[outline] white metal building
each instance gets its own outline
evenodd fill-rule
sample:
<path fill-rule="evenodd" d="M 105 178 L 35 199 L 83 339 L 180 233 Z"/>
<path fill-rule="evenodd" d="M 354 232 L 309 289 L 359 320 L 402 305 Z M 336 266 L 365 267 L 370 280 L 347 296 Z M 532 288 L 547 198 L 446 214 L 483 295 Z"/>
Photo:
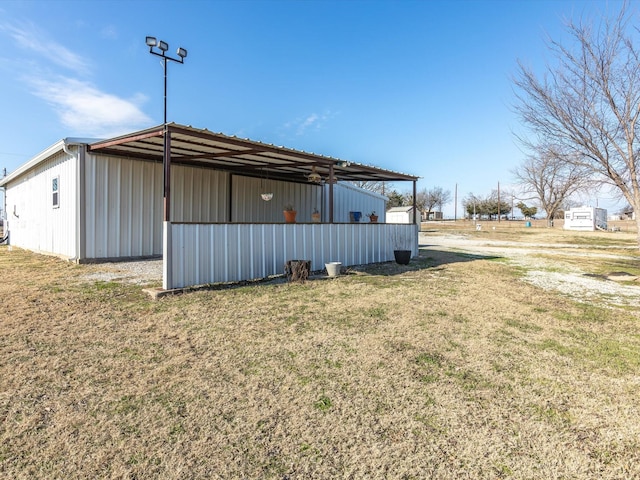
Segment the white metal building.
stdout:
<path fill-rule="evenodd" d="M 394 207 L 387 210 L 386 215 L 386 219 L 387 223 L 395 223 L 412 224 L 416 222 L 416 217 L 413 213 L 417 210 L 412 206 L 402 206 L 400 207 Z"/>
<path fill-rule="evenodd" d="M 349 212 L 355 210 L 384 212 L 385 197 L 353 187 L 341 180 L 412 181 L 414 190 L 417 177 L 374 167 L 232 137 L 175 124 L 152 128 L 108 140 L 64 139 L 50 147 L 0 181 L 5 190 L 5 205 L 10 244 L 33 251 L 57 255 L 79 262 L 164 256 L 163 288 L 167 289 L 218 282 L 250 280 L 281 273 L 286 259 L 312 259 L 312 269 L 320 270 L 328 261 L 341 261 L 345 266 L 391 260 L 393 256 L 392 238 L 398 238 L 398 229 L 407 230 L 407 247 L 417 254 L 417 225 L 349 224 Z M 282 208 L 291 202 L 298 212 L 296 224 L 283 224 Z M 311 223 L 313 209 L 321 210 L 321 223 Z M 262 201 L 261 193 L 273 193 L 272 201 Z M 323 179 L 320 183 L 310 180 L 316 172 Z"/>
<path fill-rule="evenodd" d="M 572 230 L 593 231 L 597 229 L 607 230 L 607 210 L 600 208 L 583 206 L 583 207 L 572 208 L 565 212 L 565 216 L 564 229 Z"/>

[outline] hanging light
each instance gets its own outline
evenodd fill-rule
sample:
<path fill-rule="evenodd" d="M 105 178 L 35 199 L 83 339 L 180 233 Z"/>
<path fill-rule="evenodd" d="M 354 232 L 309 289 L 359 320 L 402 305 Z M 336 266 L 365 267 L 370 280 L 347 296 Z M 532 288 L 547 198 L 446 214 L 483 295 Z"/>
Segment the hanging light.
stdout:
<path fill-rule="evenodd" d="M 312 167 L 312 171 L 307 177 L 308 181 L 314 183 L 321 183 L 322 179 L 322 177 L 317 173 L 316 168 L 315 166 Z"/>

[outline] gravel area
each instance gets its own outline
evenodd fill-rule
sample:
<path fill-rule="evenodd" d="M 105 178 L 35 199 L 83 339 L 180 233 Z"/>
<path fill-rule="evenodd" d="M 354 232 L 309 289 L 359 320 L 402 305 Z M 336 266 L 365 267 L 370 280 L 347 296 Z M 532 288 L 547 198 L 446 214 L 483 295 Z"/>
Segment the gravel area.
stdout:
<path fill-rule="evenodd" d="M 621 280 L 635 280 L 635 277 L 622 275 L 605 277 L 592 275 L 576 266 L 563 263 L 561 259 L 553 260 L 542 258 L 537 255 L 590 258 L 621 258 L 621 255 L 608 254 L 603 247 L 602 252 L 588 252 L 580 251 L 580 247 L 568 244 L 546 244 L 524 243 L 479 239 L 459 234 L 436 235 L 420 233 L 420 244 L 428 250 L 435 250 L 460 252 L 478 255 L 496 256 L 507 259 L 511 264 L 523 267 L 525 271 L 524 280 L 541 288 L 556 291 L 580 301 L 596 301 L 603 304 L 640 307 L 640 286 L 617 283 Z M 637 257 L 628 256 L 623 258 L 636 259 Z"/>
<path fill-rule="evenodd" d="M 97 270 L 85 275 L 86 279 L 97 281 L 116 281 L 140 285 L 158 284 L 162 282 L 162 267 L 163 263 L 161 257 L 152 259 L 124 262 L 109 262 L 97 264 L 93 267 Z"/>

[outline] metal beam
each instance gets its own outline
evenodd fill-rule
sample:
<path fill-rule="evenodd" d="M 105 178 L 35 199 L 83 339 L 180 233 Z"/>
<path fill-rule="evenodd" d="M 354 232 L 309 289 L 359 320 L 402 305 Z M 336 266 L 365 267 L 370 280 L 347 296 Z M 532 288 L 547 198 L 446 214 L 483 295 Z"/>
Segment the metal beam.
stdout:
<path fill-rule="evenodd" d="M 98 142 L 88 145 L 87 149 L 90 151 L 115 146 L 142 140 L 147 138 L 156 137 L 163 137 L 163 131 L 162 127 L 157 127 L 159 128 L 153 130 L 142 133 L 129 137 L 122 137 L 114 139 Z"/>

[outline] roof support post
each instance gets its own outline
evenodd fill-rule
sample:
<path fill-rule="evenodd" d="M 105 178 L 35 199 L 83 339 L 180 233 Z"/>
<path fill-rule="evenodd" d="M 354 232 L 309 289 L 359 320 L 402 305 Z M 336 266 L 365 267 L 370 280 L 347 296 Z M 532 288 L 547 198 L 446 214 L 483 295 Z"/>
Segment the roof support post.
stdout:
<path fill-rule="evenodd" d="M 329 223 L 334 223 L 334 202 L 333 189 L 335 180 L 334 173 L 334 165 L 330 163 L 329 170 Z"/>
<path fill-rule="evenodd" d="M 163 221 L 168 222 L 170 221 L 170 194 L 171 172 L 171 142 L 170 133 L 166 122 L 164 126 L 163 143 L 164 141 L 163 150 L 163 200 Z"/>
<path fill-rule="evenodd" d="M 416 200 L 417 192 L 417 184 L 416 180 L 413 180 L 413 206 L 414 220 L 414 224 L 419 225 L 417 207 L 417 198 Z"/>

